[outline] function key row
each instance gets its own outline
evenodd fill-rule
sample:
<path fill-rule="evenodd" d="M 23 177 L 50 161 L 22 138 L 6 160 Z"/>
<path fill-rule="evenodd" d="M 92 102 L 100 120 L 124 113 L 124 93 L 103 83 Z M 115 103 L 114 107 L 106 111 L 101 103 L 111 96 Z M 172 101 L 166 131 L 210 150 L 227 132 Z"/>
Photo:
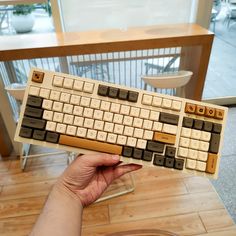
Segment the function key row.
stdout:
<path fill-rule="evenodd" d="M 218 123 L 215 123 L 207 121 L 200 120 L 187 117 L 184 117 L 183 120 L 183 127 L 190 128 L 194 129 L 201 130 L 209 132 L 218 133 L 220 134 L 222 129 L 222 125 Z"/>
<path fill-rule="evenodd" d="M 94 83 L 81 81 L 82 80 L 77 80 L 75 79 L 58 76 L 54 76 L 52 84 L 54 86 L 63 88 L 68 89 L 73 89 L 77 91 L 88 93 L 93 93 L 94 89 Z"/>
<path fill-rule="evenodd" d="M 147 94 L 143 94 L 142 100 L 142 104 L 147 105 L 151 105 L 155 107 L 157 107 L 179 111 L 181 110 L 182 102 L 180 101 L 174 100 L 167 98 L 163 98 L 158 96 L 154 96 Z"/>
<path fill-rule="evenodd" d="M 218 109 L 217 109 L 210 107 L 200 105 L 196 105 L 191 103 L 186 103 L 185 110 L 186 113 L 193 114 L 201 116 L 210 117 L 208 118 L 213 118 L 221 120 L 223 120 L 224 116 L 224 110 Z"/>
<path fill-rule="evenodd" d="M 98 88 L 97 94 L 101 96 L 103 96 L 118 99 L 122 100 L 126 100 L 130 102 L 137 102 L 139 93 L 134 91 L 126 90 L 113 87 L 103 85 L 99 85 Z"/>

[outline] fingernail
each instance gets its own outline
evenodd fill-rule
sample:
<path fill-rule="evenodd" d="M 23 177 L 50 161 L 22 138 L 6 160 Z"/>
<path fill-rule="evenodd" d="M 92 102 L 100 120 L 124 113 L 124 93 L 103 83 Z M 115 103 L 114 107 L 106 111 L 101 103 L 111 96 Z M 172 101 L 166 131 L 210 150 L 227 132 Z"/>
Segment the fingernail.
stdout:
<path fill-rule="evenodd" d="M 120 157 L 119 155 L 112 155 L 112 159 L 117 161 L 121 158 Z"/>

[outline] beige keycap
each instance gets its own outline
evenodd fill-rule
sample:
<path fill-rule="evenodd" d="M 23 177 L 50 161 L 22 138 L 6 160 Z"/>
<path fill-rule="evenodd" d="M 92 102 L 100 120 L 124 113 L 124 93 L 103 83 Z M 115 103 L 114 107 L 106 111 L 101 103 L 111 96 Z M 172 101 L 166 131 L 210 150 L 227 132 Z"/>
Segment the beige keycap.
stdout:
<path fill-rule="evenodd" d="M 93 118 L 98 120 L 102 120 L 103 118 L 104 112 L 100 110 L 94 110 Z"/>
<path fill-rule="evenodd" d="M 153 98 L 152 105 L 156 107 L 160 107 L 162 103 L 162 98 L 160 97 L 154 96 Z"/>
<path fill-rule="evenodd" d="M 191 169 L 195 169 L 196 167 L 196 162 L 197 164 L 196 160 L 188 159 L 186 161 L 186 168 Z"/>
<path fill-rule="evenodd" d="M 55 111 L 61 112 L 63 108 L 63 103 L 59 102 L 56 102 L 56 100 L 53 104 L 52 110 Z"/>
<path fill-rule="evenodd" d="M 207 161 L 208 155 L 208 153 L 207 152 L 199 151 L 198 152 L 198 160 L 203 161 Z"/>
<path fill-rule="evenodd" d="M 121 124 L 123 123 L 123 115 L 117 114 L 115 114 L 113 120 L 114 123 Z"/>
<path fill-rule="evenodd" d="M 147 119 L 149 118 L 150 114 L 150 110 L 145 109 L 141 109 L 140 112 L 140 118 Z"/>
<path fill-rule="evenodd" d="M 117 144 L 122 145 L 126 145 L 127 139 L 127 137 L 122 135 L 118 135 L 117 140 Z"/>
<path fill-rule="evenodd" d="M 80 103 L 80 96 L 76 95 L 72 94 L 74 95 L 71 95 L 70 103 L 74 105 L 79 105 Z"/>
<path fill-rule="evenodd" d="M 104 131 L 109 132 L 113 132 L 114 126 L 114 124 L 113 123 L 105 122 Z"/>
<path fill-rule="evenodd" d="M 90 108 L 86 108 L 88 107 L 84 108 L 83 116 L 86 118 L 93 118 L 93 112 L 94 110 Z"/>
<path fill-rule="evenodd" d="M 59 122 L 60 124 L 63 120 L 63 116 L 64 117 L 63 113 L 54 112 L 53 117 L 53 121 L 55 122 Z"/>
<path fill-rule="evenodd" d="M 140 108 L 135 107 L 131 107 L 130 114 L 130 116 L 135 117 L 139 117 L 140 112 Z"/>
<path fill-rule="evenodd" d="M 163 123 L 158 122 L 154 122 L 153 127 L 153 131 L 162 131 Z"/>
<path fill-rule="evenodd" d="M 71 125 L 70 124 L 72 125 L 74 121 L 74 116 L 73 115 L 65 114 L 64 116 L 63 123 Z"/>
<path fill-rule="evenodd" d="M 73 108 L 73 105 L 69 104 L 64 104 L 63 108 L 63 112 L 68 114 L 72 114 L 73 110 L 74 106 Z"/>
<path fill-rule="evenodd" d="M 174 134 L 176 135 L 177 133 L 177 126 L 176 125 L 164 124 L 163 127 L 162 131 L 163 133 Z"/>
<path fill-rule="evenodd" d="M 188 138 L 181 137 L 180 140 L 179 144 L 181 147 L 185 147 L 188 148 L 190 144 L 190 139 Z"/>
<path fill-rule="evenodd" d="M 133 117 L 128 116 L 124 116 L 123 123 L 123 124 L 128 126 L 132 126 L 133 121 Z"/>
<path fill-rule="evenodd" d="M 183 137 L 190 138 L 191 136 L 191 130 L 192 129 L 188 128 L 183 127 L 181 130 L 181 136 Z"/>
<path fill-rule="evenodd" d="M 84 121 L 84 127 L 87 128 L 92 129 L 93 128 L 94 120 L 89 118 L 85 118 Z"/>
<path fill-rule="evenodd" d="M 82 91 L 83 90 L 83 86 L 84 82 L 79 80 L 75 80 L 73 85 L 73 89 L 77 90 L 78 91 Z"/>
<path fill-rule="evenodd" d="M 170 99 L 163 98 L 162 103 L 162 107 L 165 108 L 166 108 L 170 109 L 172 105 L 172 100 Z"/>
<path fill-rule="evenodd" d="M 120 111 L 120 104 L 115 103 L 111 103 L 110 111 L 114 113 L 119 113 Z"/>
<path fill-rule="evenodd" d="M 66 134 L 70 135 L 75 136 L 77 129 L 77 127 L 70 125 L 68 125 L 66 130 Z"/>
<path fill-rule="evenodd" d="M 84 108 L 80 106 L 74 106 L 73 113 L 73 115 L 82 116 L 83 114 L 83 112 Z"/>
<path fill-rule="evenodd" d="M 78 127 L 80 128 L 77 128 L 77 134 L 75 134 L 79 137 L 86 137 L 87 131 L 87 129 L 82 127 Z"/>
<path fill-rule="evenodd" d="M 147 140 L 142 139 L 138 139 L 137 142 L 136 147 L 142 149 L 146 149 L 147 141 Z"/>
<path fill-rule="evenodd" d="M 64 93 L 62 92 L 60 96 L 60 101 L 65 103 L 69 103 L 70 99 L 70 96 L 72 96 L 68 93 Z"/>
<path fill-rule="evenodd" d="M 126 105 L 121 105 L 120 110 L 120 114 L 125 115 L 129 115 L 130 110 L 130 106 Z"/>
<path fill-rule="evenodd" d="M 117 135 L 112 133 L 108 133 L 107 138 L 107 142 L 110 143 L 116 143 L 117 137 Z"/>
<path fill-rule="evenodd" d="M 145 130 L 143 135 L 143 139 L 150 140 L 154 139 L 153 138 L 153 136 L 154 132 L 149 130 Z"/>
<path fill-rule="evenodd" d="M 103 131 L 104 125 L 105 122 L 100 120 L 95 120 L 94 125 L 94 129 Z"/>
<path fill-rule="evenodd" d="M 29 91 L 29 95 L 38 96 L 40 91 L 40 88 L 38 88 L 40 87 L 30 86 Z"/>
<path fill-rule="evenodd" d="M 199 150 L 202 151 L 208 151 L 209 149 L 209 143 L 208 142 L 200 141 L 199 144 Z"/>
<path fill-rule="evenodd" d="M 127 146 L 135 147 L 137 142 L 137 139 L 132 137 L 128 137 L 127 140 Z"/>
<path fill-rule="evenodd" d="M 147 105 L 151 105 L 152 103 L 153 96 L 152 98 L 152 96 L 147 94 L 143 94 L 142 100 L 142 104 Z"/>
<path fill-rule="evenodd" d="M 152 111 L 151 110 L 149 119 L 154 121 L 158 121 L 159 119 L 159 114 L 161 114 L 157 111 Z"/>
<path fill-rule="evenodd" d="M 199 148 L 199 141 L 198 140 L 190 139 L 190 141 L 189 148 L 198 150 Z"/>
<path fill-rule="evenodd" d="M 206 168 L 206 162 L 197 161 L 196 166 L 196 170 L 197 170 L 205 172 Z"/>
<path fill-rule="evenodd" d="M 51 91 L 50 95 L 50 99 L 55 101 L 59 101 L 61 93 L 58 91 L 52 90 L 54 91 Z"/>
<path fill-rule="evenodd" d="M 99 109 L 100 107 L 100 103 L 101 101 L 97 99 L 94 99 L 94 97 L 91 101 L 90 107 L 95 109 Z"/>
<path fill-rule="evenodd" d="M 201 131 L 200 130 L 192 129 L 191 134 L 191 138 L 194 139 L 199 140 L 201 136 Z"/>
<path fill-rule="evenodd" d="M 113 120 L 113 113 L 109 112 L 104 112 L 103 120 L 108 122 L 112 122 Z"/>
<path fill-rule="evenodd" d="M 47 131 L 55 131 L 56 129 L 56 124 L 58 123 L 51 121 L 47 121 L 46 128 Z"/>
<path fill-rule="evenodd" d="M 181 101 L 177 101 L 173 100 L 172 102 L 172 106 L 171 109 L 179 111 L 181 110 L 182 102 Z"/>
<path fill-rule="evenodd" d="M 187 157 L 188 155 L 188 149 L 187 148 L 179 147 L 178 152 L 178 156 L 183 157 Z"/>
<path fill-rule="evenodd" d="M 84 84 L 83 91 L 86 93 L 93 93 L 94 85 L 94 83 L 85 82 Z"/>
<path fill-rule="evenodd" d="M 72 89 L 73 87 L 74 80 L 70 78 L 64 78 L 63 87 L 67 89 Z"/>
<path fill-rule="evenodd" d="M 66 131 L 67 126 L 64 124 L 58 123 L 56 128 L 56 132 L 64 134 Z"/>
<path fill-rule="evenodd" d="M 136 138 L 138 138 L 142 139 L 143 137 L 144 130 L 143 129 L 135 128 L 134 130 L 134 134 L 132 135 Z"/>
<path fill-rule="evenodd" d="M 142 127 L 143 129 L 152 130 L 153 125 L 153 121 L 149 120 L 144 120 L 143 123 Z"/>
<path fill-rule="evenodd" d="M 210 132 L 202 131 L 201 132 L 201 139 L 200 137 L 201 140 L 209 142 L 211 137 L 211 133 Z"/>
<path fill-rule="evenodd" d="M 74 125 L 82 127 L 84 123 L 84 118 L 83 117 L 75 116 L 74 119 L 74 124 L 73 122 Z"/>
<path fill-rule="evenodd" d="M 115 124 L 114 127 L 114 133 L 117 134 L 123 134 L 124 126 L 119 124 Z"/>
<path fill-rule="evenodd" d="M 63 85 L 64 78 L 60 76 L 54 76 L 53 83 L 53 85 L 58 87 L 62 87 Z"/>
<path fill-rule="evenodd" d="M 84 107 L 89 107 L 91 99 L 88 97 L 81 97 L 80 101 L 80 105 Z"/>
<path fill-rule="evenodd" d="M 96 139 L 97 135 L 97 131 L 95 130 L 89 129 L 88 128 L 86 137 L 89 139 Z"/>
<path fill-rule="evenodd" d="M 198 151 L 193 149 L 189 149 L 188 152 L 188 158 L 191 159 L 195 159 L 195 161 L 198 157 Z"/>
<path fill-rule="evenodd" d="M 52 109 L 53 101 L 51 100 L 44 99 L 42 104 L 42 108 L 44 109 L 51 110 Z"/>
<path fill-rule="evenodd" d="M 123 132 L 125 136 L 133 136 L 134 128 L 133 127 L 125 126 L 124 131 L 125 132 Z"/>
<path fill-rule="evenodd" d="M 53 111 L 45 110 L 44 109 L 43 115 L 43 119 L 50 121 L 53 119 Z"/>
<path fill-rule="evenodd" d="M 109 111 L 110 109 L 110 105 L 111 103 L 107 101 L 101 101 L 101 104 L 100 109 L 104 111 Z"/>
<path fill-rule="evenodd" d="M 84 139 L 84 138 L 75 137 L 64 135 L 60 135 L 59 142 L 59 144 L 71 146 L 90 150 L 92 146 L 94 151 L 103 152 L 114 154 L 121 155 L 122 151 L 122 146 L 117 145 L 113 144 L 106 143 L 93 140 Z"/>
<path fill-rule="evenodd" d="M 143 123 L 143 119 L 138 118 L 134 118 L 133 122 L 133 126 L 137 128 L 141 128 Z"/>
<path fill-rule="evenodd" d="M 97 136 L 97 140 L 102 141 L 106 141 L 107 137 L 107 133 L 102 131 L 98 131 Z"/>

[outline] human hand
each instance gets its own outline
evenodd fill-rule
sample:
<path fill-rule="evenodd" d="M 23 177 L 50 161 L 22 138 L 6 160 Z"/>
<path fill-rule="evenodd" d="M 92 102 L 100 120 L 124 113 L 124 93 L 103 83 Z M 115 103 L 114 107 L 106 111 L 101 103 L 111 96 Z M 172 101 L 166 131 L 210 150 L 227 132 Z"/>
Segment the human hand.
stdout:
<path fill-rule="evenodd" d="M 92 203 L 98 199 L 106 189 L 112 182 L 114 180 L 129 172 L 140 169 L 142 166 L 134 164 L 130 164 L 120 165 L 120 158 L 118 155 L 102 154 L 93 154 L 91 155 L 86 155 L 80 156 L 74 160 L 71 164 L 65 171 L 59 180 L 58 185 L 63 188 L 68 191 L 81 201 L 82 206 L 86 206 Z"/>

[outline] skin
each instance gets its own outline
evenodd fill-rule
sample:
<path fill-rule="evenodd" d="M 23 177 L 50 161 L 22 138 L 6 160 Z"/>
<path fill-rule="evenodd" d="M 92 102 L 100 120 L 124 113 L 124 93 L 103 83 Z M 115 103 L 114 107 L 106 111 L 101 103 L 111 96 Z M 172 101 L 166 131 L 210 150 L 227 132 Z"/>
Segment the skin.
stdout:
<path fill-rule="evenodd" d="M 120 165 L 120 157 L 116 155 L 102 154 L 98 154 L 94 155 L 84 155 L 79 157 L 67 168 L 54 186 L 37 221 L 34 226 L 30 236 L 53 235 L 62 236 L 66 235 L 75 236 L 81 235 L 81 224 L 83 208 L 91 204 L 97 200 L 112 182 L 114 180 L 127 173 L 140 169 L 141 165 L 131 164 Z"/>

